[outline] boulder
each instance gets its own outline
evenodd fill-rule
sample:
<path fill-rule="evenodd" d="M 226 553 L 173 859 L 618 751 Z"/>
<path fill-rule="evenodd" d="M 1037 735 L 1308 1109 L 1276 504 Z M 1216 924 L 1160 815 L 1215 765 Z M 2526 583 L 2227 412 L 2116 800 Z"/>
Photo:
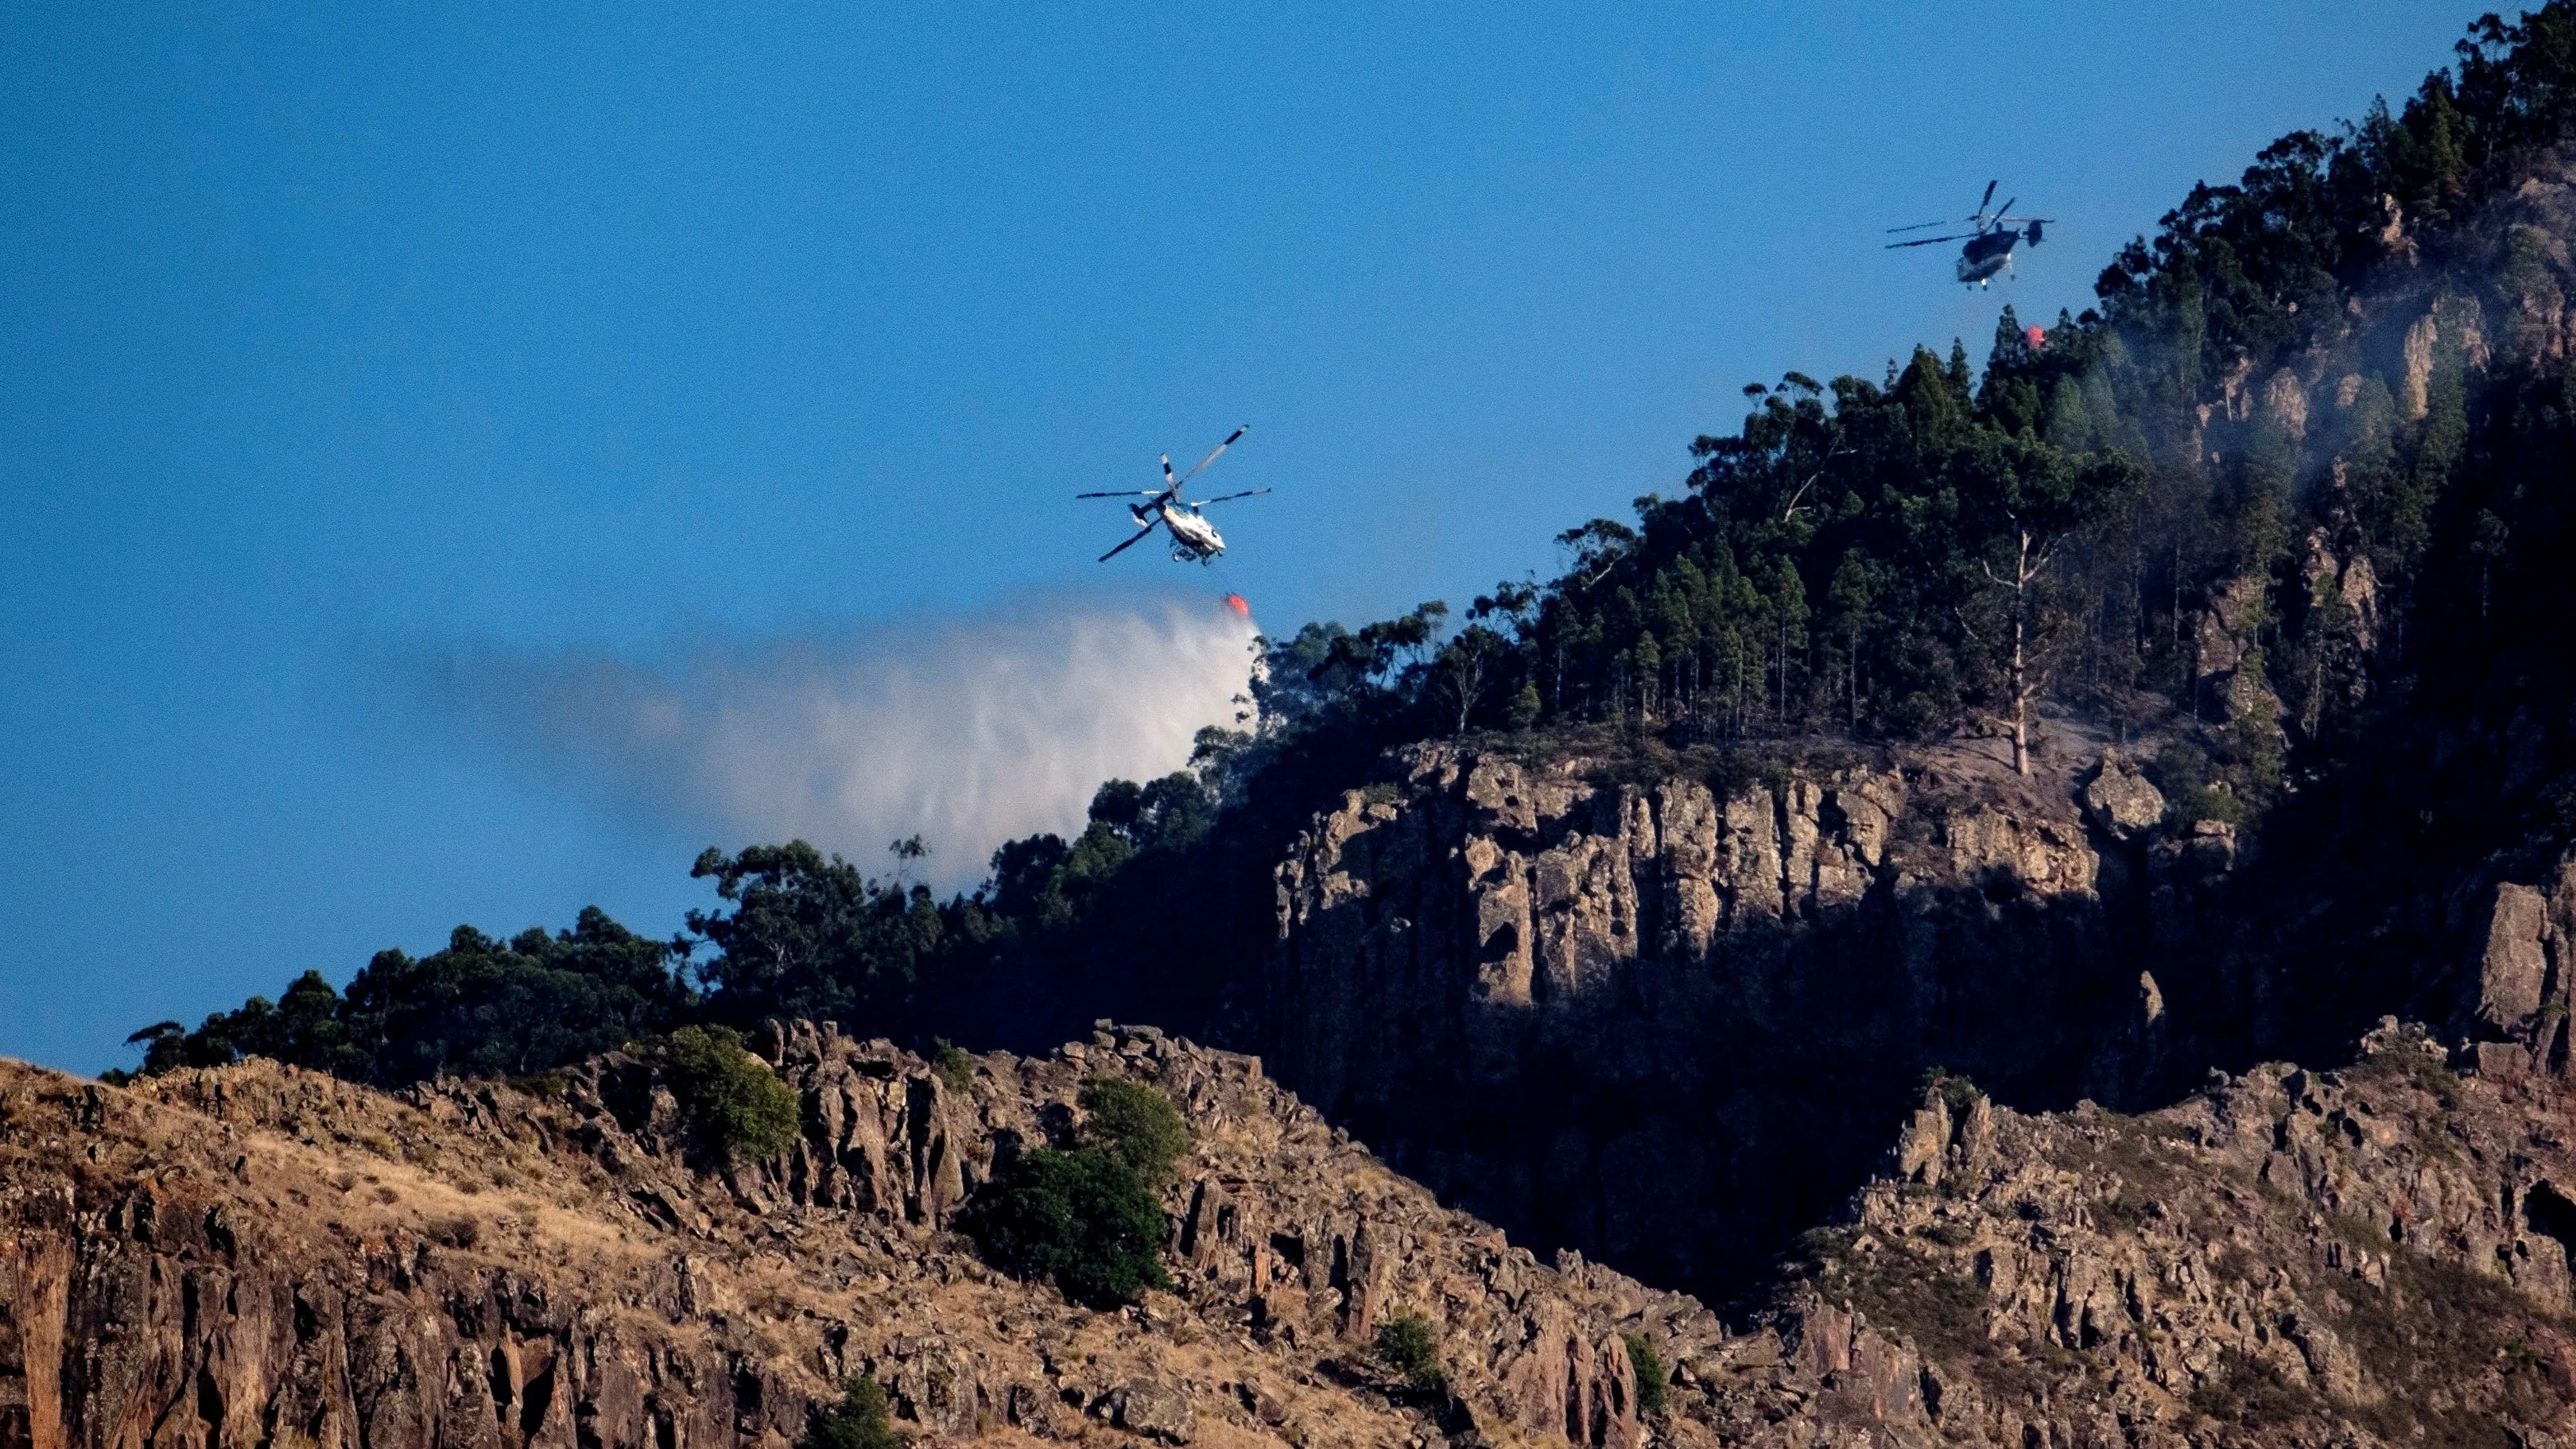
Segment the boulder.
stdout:
<path fill-rule="evenodd" d="M 1110 1397 L 1112 1423 L 1120 1429 L 1173 1444 L 1189 1444 L 1195 1429 L 1195 1416 L 1190 1396 L 1184 1387 L 1156 1378 L 1145 1378 L 1131 1382 L 1114 1391 Z"/>
<path fill-rule="evenodd" d="M 2162 821 L 2168 802 L 2134 763 L 2112 750 L 2106 749 L 2092 780 L 2085 785 L 2081 798 L 2088 816 L 2096 827 L 2122 841 L 2133 841 L 2153 831 Z"/>

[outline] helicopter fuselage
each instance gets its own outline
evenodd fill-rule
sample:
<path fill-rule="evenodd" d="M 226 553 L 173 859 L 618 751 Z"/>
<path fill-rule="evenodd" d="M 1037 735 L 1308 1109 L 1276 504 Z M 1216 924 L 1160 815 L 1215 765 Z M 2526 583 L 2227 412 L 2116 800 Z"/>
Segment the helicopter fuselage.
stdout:
<path fill-rule="evenodd" d="M 1173 554 L 1176 560 L 1210 562 L 1226 550 L 1219 531 L 1201 514 L 1185 505 L 1166 502 L 1155 505 L 1174 541 Z"/>
<path fill-rule="evenodd" d="M 1951 222 L 1927 222 L 1888 229 L 1891 234 L 1923 231 L 1934 228 L 1965 226 L 1970 230 L 1950 235 L 1924 236 L 1885 244 L 1889 250 L 1960 242 L 1965 242 L 1954 269 L 1961 284 L 1986 287 L 1995 276 L 2012 272 L 2015 247 L 2025 240 L 2035 247 L 2041 242 L 2049 219 L 2014 215 L 2010 199 L 1999 209 L 1989 209 L 1998 182 L 1990 181 L 1974 215 Z"/>
<path fill-rule="evenodd" d="M 1972 238 L 1965 244 L 1956 266 L 1957 279 L 1963 284 L 1986 285 L 1996 275 L 2011 270 L 2014 250 L 2021 239 L 2021 232 L 2011 228 L 2000 228 Z"/>

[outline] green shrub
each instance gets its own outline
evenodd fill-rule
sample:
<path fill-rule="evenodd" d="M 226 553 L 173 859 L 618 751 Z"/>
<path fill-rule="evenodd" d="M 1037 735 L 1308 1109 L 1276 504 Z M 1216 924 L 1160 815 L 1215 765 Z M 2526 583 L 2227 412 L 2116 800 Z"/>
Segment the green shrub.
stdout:
<path fill-rule="evenodd" d="M 1190 1149 L 1190 1135 L 1185 1123 L 1168 1099 L 1149 1088 L 1118 1078 L 1095 1076 L 1085 1080 L 1078 1099 L 1086 1117 L 1082 1129 L 1082 1144 L 1109 1154 L 1125 1164 L 1149 1187 L 1158 1188 L 1170 1181 L 1177 1162 Z"/>
<path fill-rule="evenodd" d="M 569 1089 L 570 1079 L 565 1071 L 557 1069 L 534 1074 L 505 1078 L 507 1085 L 530 1096 L 549 1101 L 563 1101 Z"/>
<path fill-rule="evenodd" d="M 902 1442 L 891 1425 L 888 1397 L 883 1387 L 873 1379 L 857 1377 L 846 1380 L 842 1401 L 826 1409 L 819 1406 L 809 1411 L 808 1429 L 798 1449 L 898 1449 Z"/>
<path fill-rule="evenodd" d="M 2173 817 L 2186 824 L 2204 820 L 2218 821 L 2233 826 L 2243 824 L 2247 814 L 2243 800 L 2221 782 L 2197 789 L 2182 797 L 2172 808 Z"/>
<path fill-rule="evenodd" d="M 775 1075 L 768 1065 L 745 1048 L 739 1035 L 727 1028 L 687 1026 L 671 1033 L 657 1053 L 692 1136 L 705 1151 L 720 1159 L 765 1159 L 784 1151 L 795 1142 L 802 1122 L 798 1095 Z"/>
<path fill-rule="evenodd" d="M 933 1067 L 952 1090 L 962 1095 L 971 1092 L 975 1065 L 974 1058 L 945 1038 L 933 1038 Z"/>
<path fill-rule="evenodd" d="M 1420 1314 L 1403 1314 L 1380 1326 L 1375 1339 L 1376 1354 L 1389 1368 L 1401 1375 L 1412 1389 L 1437 1393 L 1445 1388 L 1445 1375 L 1439 1362 L 1436 1342 L 1430 1323 Z"/>
<path fill-rule="evenodd" d="M 1970 1078 L 1936 1065 L 1925 1070 L 1918 1090 L 1922 1098 L 1937 1093 L 1954 1118 L 1972 1111 L 1978 1099 L 1983 1095 Z"/>
<path fill-rule="evenodd" d="M 1153 1192 L 1125 1160 L 1100 1148 L 1085 1147 L 1071 1152 L 1036 1149 L 1008 1164 L 977 1194 L 958 1223 L 992 1265 L 1025 1280 L 1053 1279 L 1067 1298 L 1102 1310 L 1134 1301 L 1144 1289 L 1170 1287 L 1158 1256 L 1169 1226 Z"/>
<path fill-rule="evenodd" d="M 1635 1375 L 1638 1411 L 1648 1414 L 1662 1413 L 1666 1405 L 1667 1371 L 1652 1343 L 1642 1334 L 1623 1331 L 1621 1335 Z"/>

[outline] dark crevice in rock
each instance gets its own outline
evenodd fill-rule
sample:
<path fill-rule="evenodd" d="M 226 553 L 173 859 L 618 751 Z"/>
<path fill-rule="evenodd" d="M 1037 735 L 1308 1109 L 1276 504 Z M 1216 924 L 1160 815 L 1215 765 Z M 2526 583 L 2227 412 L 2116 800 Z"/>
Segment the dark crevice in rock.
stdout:
<path fill-rule="evenodd" d="M 2525 1224 L 2533 1231 L 2554 1240 L 2572 1259 L 2576 1259 L 2576 1204 L 2546 1180 L 2534 1184 L 2524 1195 Z"/>

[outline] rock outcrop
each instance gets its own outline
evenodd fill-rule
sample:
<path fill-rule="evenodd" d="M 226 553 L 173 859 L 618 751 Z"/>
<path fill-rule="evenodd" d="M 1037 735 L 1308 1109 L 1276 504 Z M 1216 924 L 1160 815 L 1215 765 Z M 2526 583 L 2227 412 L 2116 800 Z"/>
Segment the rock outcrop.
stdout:
<path fill-rule="evenodd" d="M 2265 1066 L 2147 1117 L 2005 1111 L 1960 1078 L 1939 1078 L 1905 1115 L 1877 1174 L 1800 1247 L 1763 1307 L 1731 1331 L 1700 1305 L 1564 1253 L 1550 1266 L 1397 1175 L 1242 1058 L 1126 1027 L 1043 1058 L 982 1057 L 967 1073 L 797 1023 L 760 1044 L 804 1098 L 804 1140 L 771 1162 L 693 1165 L 649 1067 L 618 1056 L 539 1082 L 438 1084 L 391 1096 L 260 1062 L 122 1089 L 0 1063 L 0 1447 L 787 1447 L 846 1376 L 875 1377 L 917 1441 L 1491 1449 L 1858 1445 L 2557 1444 L 2576 1442 L 2576 1343 L 2569 1254 L 2576 1245 L 2576 1121 L 2563 1085 L 2545 1074 L 2455 1075 L 2423 1034 L 2386 1025 L 2340 1073 Z M 1106 1314 L 990 1272 L 942 1225 L 1001 1158 L 1072 1129 L 1079 1081 L 1096 1072 L 1151 1083 L 1184 1111 L 1195 1147 L 1168 1195 L 1172 1291 Z M 1447 1387 L 1409 1390 L 1370 1356 L 1375 1328 L 1400 1313 L 1432 1326 Z"/>
<path fill-rule="evenodd" d="M 1955 759 L 1717 783 L 1680 774 L 1640 783 L 1588 779 L 1582 761 L 1542 763 L 1435 747 L 1414 752 L 1399 790 L 1352 793 L 1304 836 L 1279 872 L 1279 939 L 1263 984 L 1259 1038 L 1285 1081 L 1444 1194 L 1535 1242 L 1569 1245 L 1656 1281 L 1731 1293 L 1861 1180 L 1927 1067 L 1964 1073 L 2026 1106 L 2120 1097 L 2121 1084 L 2101 1082 L 2101 1047 L 2132 1031 L 2140 964 L 2107 934 L 2097 879 L 2106 869 L 2169 886 L 2179 913 L 2199 879 L 2180 857 L 2157 870 L 2142 839 L 2154 788 L 2117 765 L 2092 787 L 2111 835 L 2088 829 L 2071 780 L 2047 776 L 2029 788 Z"/>
<path fill-rule="evenodd" d="M 2576 966 L 2576 854 L 2562 858 L 2535 886 L 2504 879 L 2488 887 L 2479 929 L 2471 937 L 2475 957 L 2462 975 L 2463 995 L 2454 1017 L 2482 1071 L 2501 1077 L 2536 1072 L 2564 1081 L 2570 1073 L 2571 966 Z"/>
<path fill-rule="evenodd" d="M 788 1445 L 803 1435 L 808 1407 L 856 1373 L 885 1382 L 904 1426 L 944 1443 L 987 1435 L 1067 1439 L 1120 1434 L 1172 1443 L 1419 1446 L 1424 1437 L 1564 1436 L 1591 1449 L 1637 1449 L 1645 1439 L 1624 1331 L 1650 1335 L 1675 1359 L 1714 1351 L 1724 1332 L 1699 1305 L 1569 1258 L 1560 1272 L 1395 1175 L 1265 1076 L 1257 1060 L 1200 1050 L 1147 1029 L 1107 1032 L 1045 1058 L 985 1057 L 961 1080 L 892 1048 L 797 1023 L 760 1045 L 804 1099 L 804 1139 L 776 1160 L 719 1169 L 691 1161 L 670 1096 L 645 1062 L 614 1056 L 544 1081 L 441 1083 L 392 1096 L 262 1062 L 110 1088 L 0 1062 L 0 1447 L 313 1445 L 322 1448 Z M 1080 1080 L 1098 1071 L 1149 1082 L 1183 1108 L 1197 1145 L 1168 1198 L 1175 1291 L 1107 1315 L 989 1272 L 945 1226 L 997 1160 L 1070 1132 Z M 1434 1322 L 1450 1389 L 1426 1400 L 1375 1367 L 1367 1344 L 1399 1312 Z"/>
<path fill-rule="evenodd" d="M 2576 1323 L 2570 1320 L 2569 1252 L 2576 1239 L 2569 1100 L 2555 1083 L 2454 1075 L 2440 1046 L 2391 1022 L 2374 1032 L 2354 1066 L 2330 1073 L 2267 1065 L 2143 1118 L 2089 1107 L 2054 1117 L 2003 1112 L 1972 1092 L 1931 1095 L 1910 1121 L 1887 1167 L 1835 1226 L 1809 1236 L 1805 1268 L 1761 1330 L 1721 1351 L 1741 1399 L 1707 1398 L 1721 1432 L 1758 1440 L 1769 1414 L 1869 1422 L 1900 1444 L 2565 1444 L 2576 1431 Z"/>
<path fill-rule="evenodd" d="M 2080 797 L 2087 814 L 2097 828 L 2124 842 L 2142 839 L 2163 822 L 2168 803 L 2134 762 L 2107 748 Z"/>

